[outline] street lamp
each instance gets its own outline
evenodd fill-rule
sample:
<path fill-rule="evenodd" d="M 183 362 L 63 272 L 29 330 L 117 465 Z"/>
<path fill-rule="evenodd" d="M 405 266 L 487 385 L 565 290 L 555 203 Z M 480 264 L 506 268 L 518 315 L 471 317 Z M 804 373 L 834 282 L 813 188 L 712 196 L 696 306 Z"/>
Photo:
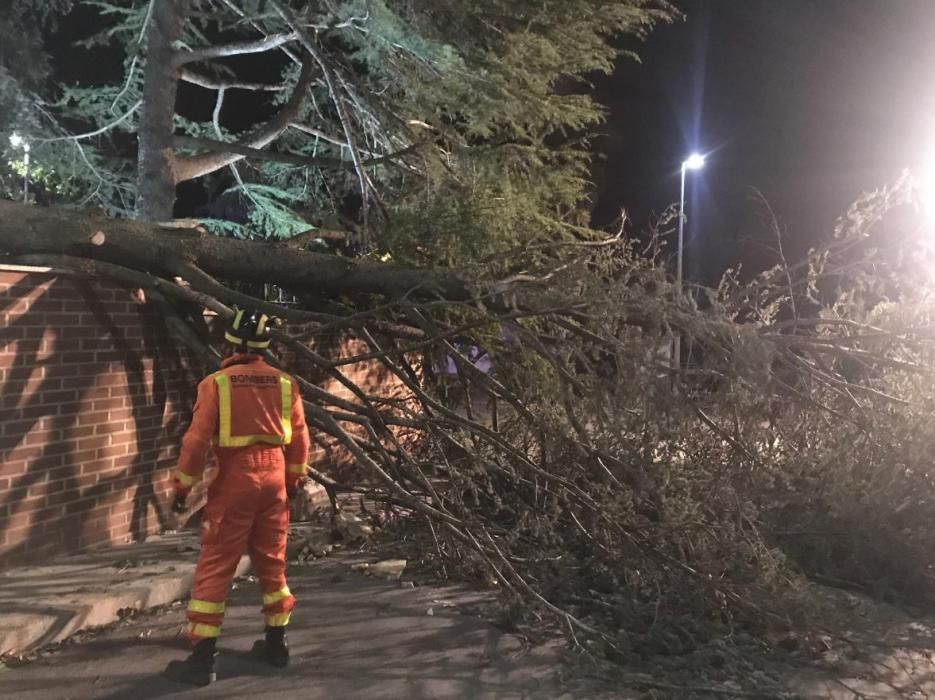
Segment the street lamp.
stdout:
<path fill-rule="evenodd" d="M 29 175 L 30 153 L 30 145 L 18 133 L 14 132 L 9 138 L 10 145 L 14 148 L 22 148 L 24 152 L 24 204 L 28 204 L 29 190 Z"/>
<path fill-rule="evenodd" d="M 682 294 L 683 282 L 683 259 L 684 237 L 684 215 L 685 193 L 686 174 L 688 170 L 696 171 L 702 169 L 705 164 L 705 156 L 693 152 L 681 165 L 681 185 L 679 209 L 677 253 L 677 285 L 679 294 Z M 675 338 L 674 357 L 675 367 L 681 367 L 681 336 L 677 334 Z"/>

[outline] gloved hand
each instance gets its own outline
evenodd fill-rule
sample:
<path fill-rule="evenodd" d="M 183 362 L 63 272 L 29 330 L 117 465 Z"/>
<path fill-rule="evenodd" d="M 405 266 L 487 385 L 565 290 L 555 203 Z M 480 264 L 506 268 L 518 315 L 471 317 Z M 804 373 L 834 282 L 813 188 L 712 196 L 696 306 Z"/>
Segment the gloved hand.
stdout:
<path fill-rule="evenodd" d="M 287 478 L 286 485 L 287 496 L 290 501 L 294 500 L 299 493 L 304 487 L 305 481 L 304 477 L 293 480 Z"/>
<path fill-rule="evenodd" d="M 172 506 L 173 513 L 180 514 L 184 513 L 186 510 L 186 504 L 188 493 L 187 491 L 176 490 Z"/>

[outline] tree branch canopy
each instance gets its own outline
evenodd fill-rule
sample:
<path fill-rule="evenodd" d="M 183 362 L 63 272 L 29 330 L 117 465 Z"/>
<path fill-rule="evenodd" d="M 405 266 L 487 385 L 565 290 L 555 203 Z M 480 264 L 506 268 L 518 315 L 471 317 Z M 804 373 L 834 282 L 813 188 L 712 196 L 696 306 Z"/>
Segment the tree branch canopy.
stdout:
<path fill-rule="evenodd" d="M 247 158 L 270 162 L 276 162 L 300 166 L 324 168 L 341 168 L 354 169 L 356 165 L 352 161 L 331 157 L 320 156 L 316 157 L 265 150 L 235 143 L 231 143 L 209 139 L 175 135 L 174 140 L 175 146 L 180 147 L 212 152 L 227 156 L 234 154 Z M 419 149 L 424 144 L 415 144 L 397 152 L 364 160 L 362 164 L 371 165 L 385 163 L 412 153 Z"/>
<path fill-rule="evenodd" d="M 328 168 L 354 168 L 354 163 L 339 158 L 320 156 L 316 157 L 266 150 L 235 143 L 231 143 L 210 139 L 175 135 L 174 144 L 178 147 L 218 154 L 224 159 L 236 156 L 270 162 L 276 162 L 300 166 Z M 207 160 L 211 156 L 204 154 L 196 157 Z"/>
<path fill-rule="evenodd" d="M 300 112 L 306 98 L 308 90 L 314 76 L 314 64 L 308 60 L 303 66 L 299 79 L 294 88 L 289 100 L 272 119 L 252 132 L 241 145 L 250 149 L 261 149 L 270 144 L 286 130 Z M 195 179 L 242 160 L 246 156 L 230 151 L 225 152 L 216 152 L 190 157 L 179 157 L 175 158 L 174 171 L 177 183 Z"/>
<path fill-rule="evenodd" d="M 260 39 L 235 42 L 189 51 L 176 52 L 173 63 L 177 66 L 181 66 L 195 62 L 247 54 L 263 53 L 280 47 L 298 38 L 294 32 L 269 35 Z"/>
<path fill-rule="evenodd" d="M 239 89 L 251 91 L 276 92 L 287 90 L 288 86 L 284 83 L 259 83 L 235 80 L 228 80 L 212 77 L 183 68 L 180 73 L 181 79 L 188 83 L 212 90 L 233 89 Z"/>

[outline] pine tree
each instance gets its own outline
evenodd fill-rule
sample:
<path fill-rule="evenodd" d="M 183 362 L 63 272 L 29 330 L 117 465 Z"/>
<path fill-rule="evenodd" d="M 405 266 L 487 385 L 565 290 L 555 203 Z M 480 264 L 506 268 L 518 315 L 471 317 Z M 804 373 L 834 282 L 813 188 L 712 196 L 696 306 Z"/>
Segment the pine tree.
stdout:
<path fill-rule="evenodd" d="M 47 85 L 28 125 L 36 163 L 54 173 L 66 199 L 78 204 L 94 203 L 117 215 L 166 220 L 171 216 L 176 184 L 204 179 L 246 203 L 248 222 L 209 221 L 207 225 L 224 234 L 253 238 L 287 238 L 315 227 L 339 228 L 377 254 L 420 263 L 453 263 L 482 258 L 534 239 L 588 236 L 585 205 L 590 155 L 587 136 L 603 115 L 587 91 L 587 77 L 612 68 L 619 53 L 610 40 L 621 35 L 644 35 L 656 23 L 672 18 L 672 10 L 663 0 L 460 1 L 446 0 L 361 0 L 313 2 L 206 0 L 80 0 L 77 5 L 97 10 L 100 28 L 81 45 L 91 53 L 101 46 L 121 47 L 125 72 L 118 83 L 68 86 L 58 95 Z M 208 121 L 176 111 L 176 90 L 215 106 Z M 25 65 L 3 59 L 8 71 L 41 84 L 49 75 L 44 63 Z M 249 101 L 259 119 L 245 128 L 236 114 Z M 64 1 L 46 5 L 45 16 L 64 18 L 71 4 Z M 21 13 L 34 3 L 19 0 Z"/>

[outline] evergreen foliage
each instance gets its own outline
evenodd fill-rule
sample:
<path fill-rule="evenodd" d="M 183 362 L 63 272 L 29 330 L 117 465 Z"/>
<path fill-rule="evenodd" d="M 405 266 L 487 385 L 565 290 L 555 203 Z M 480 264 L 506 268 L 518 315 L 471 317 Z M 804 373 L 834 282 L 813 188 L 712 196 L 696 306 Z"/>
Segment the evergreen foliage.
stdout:
<path fill-rule="evenodd" d="M 375 253 L 393 252 L 395 260 L 452 264 L 475 260 L 532 240 L 586 236 L 589 160 L 588 134 L 602 119 L 601 109 L 587 93 L 587 76 L 611 70 L 620 53 L 610 40 L 625 35 L 640 37 L 675 12 L 664 0 L 463 1 L 447 0 L 349 0 L 345 2 L 290 2 L 287 8 L 315 44 L 326 66 L 318 65 L 295 119 L 266 146 L 267 151 L 323 160 L 324 165 L 296 165 L 251 158 L 233 165 L 222 178 L 245 195 L 252 210 L 246 227 L 213 223 L 212 227 L 244 237 L 283 238 L 321 222 L 336 223 L 367 239 Z M 14 76 L 30 117 L 16 120 L 34 144 L 34 160 L 58 175 L 69 202 L 95 203 L 116 214 L 133 215 L 135 135 L 139 127 L 148 35 L 153 29 L 153 3 L 140 0 L 85 0 L 42 3 L 14 1 L 14 17 L 31 17 L 24 40 L 34 48 L 15 54 L 36 56 L 42 18 L 68 21 L 68 10 L 96 13 L 98 29 L 75 49 L 92 52 L 118 46 L 124 58 L 121 80 L 103 84 L 94 79 L 57 89 L 50 83 L 48 60 L 13 60 L 0 48 L 3 76 Z M 186 62 L 183 68 L 207 81 L 249 82 L 252 86 L 213 89 L 182 82 L 186 105 L 204 106 L 177 114 L 175 134 L 242 144 L 289 100 L 299 80 L 299 62 L 309 60 L 300 38 L 294 37 L 269 51 Z M 184 26 L 174 48 L 183 53 L 292 32 L 277 3 L 222 0 L 173 0 L 184 14 Z M 179 157 L 204 152 L 198 148 L 178 148 Z M 258 91 L 255 82 L 285 88 Z M 247 105 L 256 123 L 243 123 Z M 55 42 L 53 27 L 47 25 L 46 38 Z M 354 171 L 355 154 L 366 174 Z M 33 85 L 40 97 L 21 92 Z"/>

